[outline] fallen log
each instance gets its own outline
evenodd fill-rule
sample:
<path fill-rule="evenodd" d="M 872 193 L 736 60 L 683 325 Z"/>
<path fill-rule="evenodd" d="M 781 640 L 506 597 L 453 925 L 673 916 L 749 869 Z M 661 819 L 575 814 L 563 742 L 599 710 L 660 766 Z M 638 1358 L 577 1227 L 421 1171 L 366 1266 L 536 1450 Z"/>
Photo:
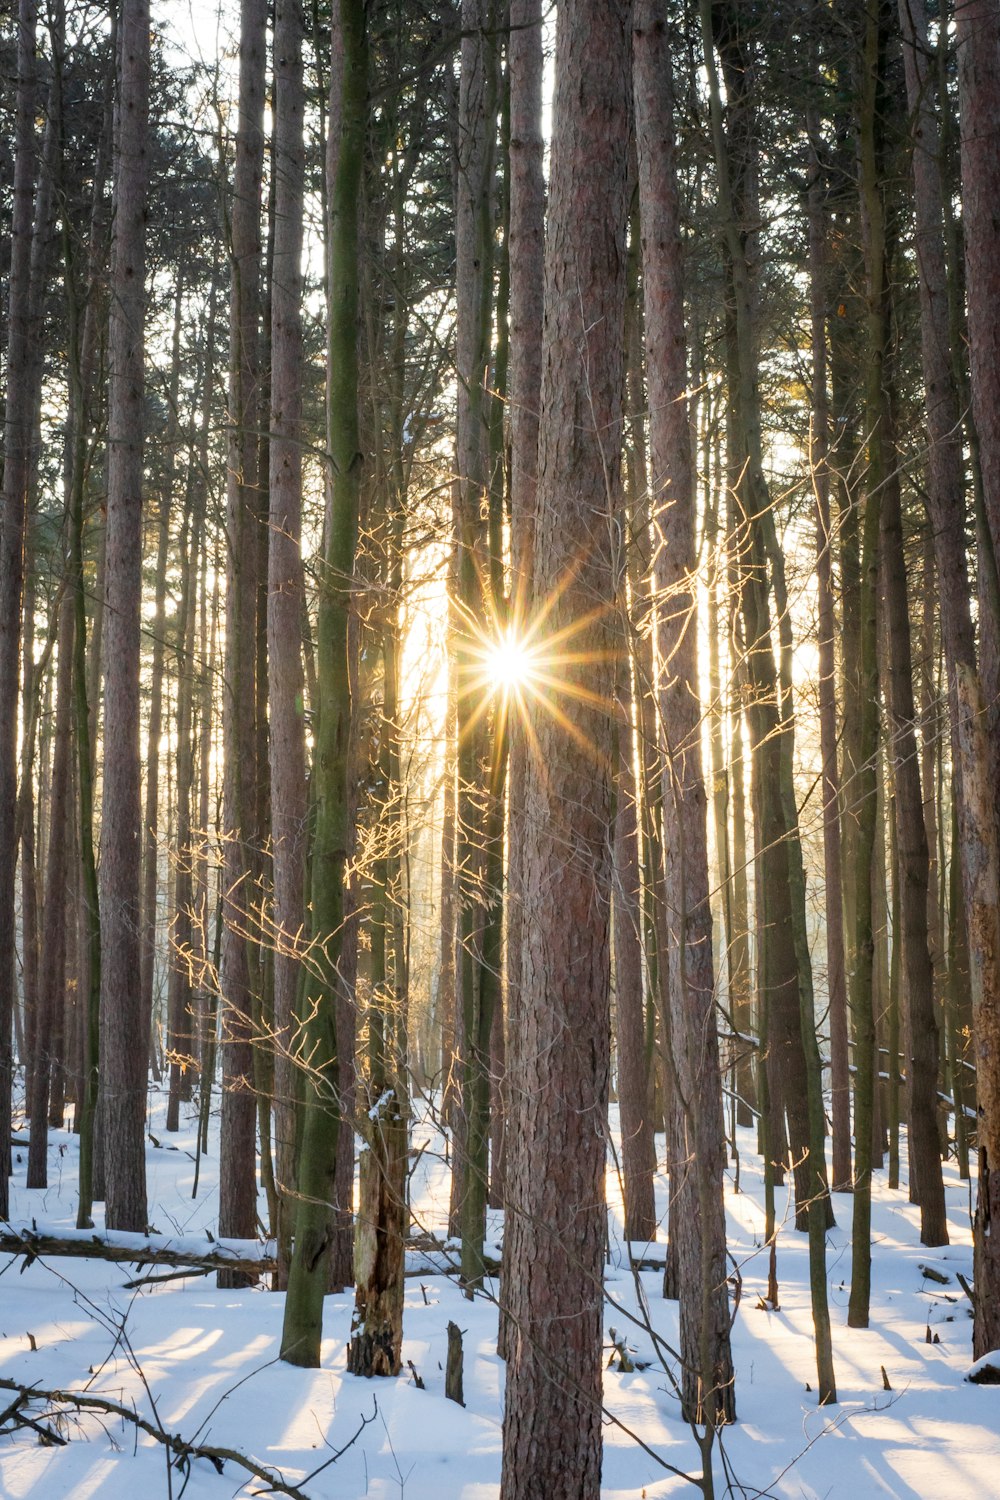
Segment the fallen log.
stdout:
<path fill-rule="evenodd" d="M 275 1255 L 253 1241 L 206 1241 L 151 1234 L 143 1235 L 116 1232 L 55 1230 L 8 1225 L 0 1233 L 0 1253 L 26 1257 L 28 1265 L 38 1257 L 91 1258 L 136 1265 L 161 1265 L 177 1268 L 189 1267 L 194 1271 L 234 1270 L 250 1276 L 258 1276 L 274 1270 L 277 1264 Z"/>
<path fill-rule="evenodd" d="M 272 1241 L 218 1240 L 182 1236 L 142 1235 L 120 1231 L 76 1230 L 9 1224 L 0 1229 L 0 1254 L 26 1257 L 26 1265 L 39 1258 L 90 1258 L 131 1265 L 159 1265 L 179 1271 L 190 1270 L 191 1274 L 206 1274 L 223 1269 L 254 1277 L 275 1271 L 277 1264 Z M 427 1237 L 406 1243 L 407 1264 L 404 1276 L 460 1275 L 458 1256 L 442 1243 Z M 487 1255 L 485 1264 L 488 1274 L 499 1275 L 500 1261 Z"/>

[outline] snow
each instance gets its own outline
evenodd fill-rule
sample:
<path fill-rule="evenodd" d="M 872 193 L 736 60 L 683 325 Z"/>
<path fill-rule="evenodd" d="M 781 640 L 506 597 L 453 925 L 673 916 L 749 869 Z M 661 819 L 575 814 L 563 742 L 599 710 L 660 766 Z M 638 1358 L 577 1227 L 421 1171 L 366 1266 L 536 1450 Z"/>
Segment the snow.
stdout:
<path fill-rule="evenodd" d="M 238 1449 L 299 1485 L 314 1500 L 495 1500 L 499 1484 L 503 1367 L 496 1357 L 496 1308 L 489 1294 L 470 1303 L 441 1270 L 455 1255 L 426 1249 L 407 1253 L 403 1374 L 396 1380 L 365 1381 L 344 1372 L 352 1295 L 326 1299 L 322 1369 L 303 1372 L 277 1360 L 284 1299 L 265 1290 L 221 1291 L 204 1275 L 126 1290 L 134 1267 L 91 1259 L 0 1259 L 0 1377 L 50 1388 L 84 1389 L 127 1404 L 185 1438 Z M 971 1311 L 956 1274 L 972 1278 L 969 1189 L 949 1162 L 945 1180 L 952 1245 L 931 1251 L 919 1245 L 919 1212 L 877 1176 L 873 1194 L 873 1292 L 870 1330 L 848 1330 L 850 1199 L 838 1196 L 828 1258 L 839 1406 L 817 1409 L 805 1237 L 795 1232 L 789 1204 L 778 1242 L 779 1311 L 758 1305 L 766 1284 L 761 1175 L 751 1132 L 740 1133 L 742 1193 L 727 1193 L 730 1248 L 743 1281 L 733 1332 L 739 1423 L 723 1435 L 724 1461 L 738 1495 L 820 1500 L 826 1497 L 971 1500 L 998 1493 L 1000 1469 L 1000 1390 L 970 1383 Z M 610 1500 L 654 1500 L 697 1492 L 662 1465 L 697 1474 L 698 1453 L 660 1360 L 661 1341 L 676 1344 L 677 1308 L 660 1297 L 660 1272 L 632 1266 L 662 1259 L 664 1244 L 627 1246 L 622 1237 L 620 1189 L 610 1165 L 611 1240 L 605 1327 L 625 1336 L 636 1372 L 605 1371 L 606 1424 L 603 1493 Z M 185 1475 L 168 1470 L 164 1448 L 116 1418 L 85 1415 L 62 1422 L 65 1447 L 45 1447 L 30 1428 L 0 1438 L 0 1500 L 73 1496 L 73 1500 L 180 1497 Z M 196 1122 L 192 1116 L 174 1139 L 180 1151 L 149 1146 L 147 1165 L 152 1228 L 191 1247 L 217 1247 L 218 1161 L 214 1134 L 196 1200 L 191 1199 Z M 11 1220 L 64 1234 L 75 1224 L 77 1149 L 71 1134 L 51 1134 L 49 1190 L 25 1190 L 26 1149 L 16 1146 Z M 444 1241 L 448 1201 L 448 1169 L 431 1123 L 418 1120 L 414 1132 L 417 1159 L 411 1191 L 414 1229 Z M 205 1460 L 194 1460 L 184 1490 L 188 1500 L 225 1500 L 262 1491 L 262 1483 L 228 1463 L 222 1476 Z M 444 1399 L 448 1321 L 465 1330 L 465 1409 Z M 495 1254 L 502 1234 L 501 1216 L 491 1213 L 488 1238 Z M 368 1423 L 336 1463 L 307 1479 L 359 1430 Z M 153 1132 L 162 1142 L 163 1100 L 155 1100 Z M 716 1493 L 726 1492 L 726 1476 L 716 1455 Z M 943 1284 L 926 1278 L 925 1265 L 950 1278 Z M 427 1388 L 415 1387 L 410 1362 Z"/>

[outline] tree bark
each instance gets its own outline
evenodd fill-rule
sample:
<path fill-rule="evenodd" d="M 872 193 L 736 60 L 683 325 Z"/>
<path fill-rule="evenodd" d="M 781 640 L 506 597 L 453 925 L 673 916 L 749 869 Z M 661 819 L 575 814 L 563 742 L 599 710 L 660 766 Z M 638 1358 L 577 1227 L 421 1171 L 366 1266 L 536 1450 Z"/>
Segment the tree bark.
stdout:
<path fill-rule="evenodd" d="M 100 888 L 102 936 L 101 1003 L 101 1101 L 105 1163 L 106 1222 L 109 1228 L 139 1230 L 146 1228 L 145 1126 L 148 1035 L 141 1012 L 140 941 L 141 828 L 139 726 L 140 604 L 141 600 L 146 196 L 148 182 L 149 0 L 123 0 L 119 25 L 119 88 L 116 113 L 114 224 L 109 350 L 107 543 L 104 628 L 104 680 L 105 702 Z"/>
<path fill-rule="evenodd" d="M 263 125 L 267 5 L 264 0 L 241 0 L 239 111 L 229 229 L 231 266 L 229 413 L 230 426 L 226 513 L 227 542 L 225 658 L 223 672 L 223 925 L 220 976 L 222 1075 L 219 1232 L 227 1236 L 249 1238 L 256 1229 L 256 1117 L 251 1036 L 252 1001 L 248 947 L 254 936 L 247 928 L 252 905 L 250 843 L 254 835 L 256 791 L 255 674 L 256 639 L 258 435 L 261 412 L 259 352 L 260 294 L 260 205 L 264 142 Z M 222 1272 L 218 1283 L 232 1286 L 229 1273 Z"/>
<path fill-rule="evenodd" d="M 662 9 L 656 0 L 640 0 L 633 12 L 633 64 L 643 257 L 655 586 L 658 610 L 659 702 L 664 758 L 663 786 L 667 924 L 671 958 L 669 982 L 672 1053 L 683 1140 L 677 1143 L 681 1180 L 672 1184 L 671 1236 L 677 1240 L 682 1372 L 682 1412 L 686 1420 L 713 1428 L 735 1419 L 734 1374 L 730 1347 L 723 1176 L 726 1159 L 717 1030 L 707 852 L 707 802 L 701 760 L 701 705 L 698 697 L 695 510 L 686 392 L 687 380 L 678 195 L 673 155 L 673 108 L 670 55 Z"/>
<path fill-rule="evenodd" d="M 843 883 L 836 690 L 835 633 L 829 458 L 829 411 L 826 331 L 828 288 L 826 244 L 828 231 L 820 158 L 818 113 L 813 105 L 808 116 L 811 152 L 808 198 L 812 364 L 812 434 L 810 458 L 816 513 L 816 547 L 820 720 L 822 771 L 827 979 L 829 1007 L 832 1138 L 832 1185 L 835 1192 L 852 1190 L 849 1053 L 844 928 Z"/>
<path fill-rule="evenodd" d="M 300 0 L 281 0 L 275 12 L 275 232 L 271 302 L 270 534 L 267 611 L 271 792 L 271 827 L 274 885 L 274 1034 L 264 1042 L 274 1048 L 275 1156 L 280 1220 L 278 1239 L 290 1238 L 295 1171 L 295 1068 L 290 1052 L 301 970 L 301 946 L 306 920 L 304 881 L 307 813 L 304 682 L 301 641 L 304 582 L 301 552 L 302 456 L 304 435 L 301 392 L 303 372 L 301 299 L 304 174 L 302 42 L 303 18 Z"/>
<path fill-rule="evenodd" d="M 46 1188 L 50 1084 L 53 1072 L 62 1064 L 56 1042 L 61 1039 L 64 996 L 68 894 L 68 821 L 70 814 L 72 732 L 73 596 L 67 589 L 60 610 L 60 641 L 57 679 L 53 761 L 49 801 L 50 833 L 46 871 L 38 1013 L 35 1026 L 35 1043 L 29 1097 L 31 1125 L 27 1169 L 27 1187 Z"/>
<path fill-rule="evenodd" d="M 939 1044 L 928 928 L 929 859 L 916 739 L 910 628 L 898 477 L 892 476 L 884 487 L 881 522 L 882 582 L 888 644 L 888 709 L 894 785 L 899 876 L 900 929 L 894 934 L 900 952 L 904 1001 L 910 1171 L 921 1212 L 921 1244 L 942 1245 L 949 1243 L 937 1121 Z M 897 1057 L 889 1052 L 890 1078 L 896 1074 Z"/>
<path fill-rule="evenodd" d="M 959 706 L 958 715 L 963 777 L 972 778 L 965 795 L 970 818 L 962 830 L 963 880 L 973 998 L 979 1128 L 979 1191 L 975 1227 L 977 1297 L 973 1341 L 976 1356 L 1000 1346 L 1000 1190 L 1000 1025 L 994 1009 L 1000 989 L 1000 942 L 994 881 L 1000 840 L 1000 605 L 997 598 L 997 560 L 1000 555 L 1000 230 L 995 213 L 1000 194 L 1000 3 L 996 0 L 971 0 L 955 10 L 961 119 L 961 160 L 972 403 L 981 466 L 984 517 L 980 524 L 979 611 L 981 634 L 981 698 L 967 666 L 958 668 Z M 980 731 L 980 704 L 985 717 Z"/>
<path fill-rule="evenodd" d="M 17 78 L 11 255 L 8 291 L 7 387 L 4 426 L 2 509 L 0 516 L 0 849 L 14 851 L 17 790 L 17 709 L 22 611 L 23 545 L 35 413 L 32 409 L 29 369 L 35 354 L 30 337 L 30 270 L 36 162 L 35 118 L 36 98 L 36 5 L 33 0 L 19 0 L 17 40 Z M 12 854 L 0 860 L 0 1215 L 7 1217 L 10 1150 L 12 1032 L 16 995 L 15 954 L 15 859 Z"/>
<path fill-rule="evenodd" d="M 543 173 L 542 100 L 543 66 L 541 0 L 510 0 L 510 35 L 508 46 L 510 109 L 509 265 L 510 269 L 508 396 L 510 424 L 511 600 L 508 619 L 515 638 L 523 637 L 532 578 L 537 477 L 539 395 L 541 382 L 544 293 L 545 182 Z M 523 803 L 528 745 L 523 716 L 514 713 L 509 721 L 507 923 L 505 951 L 506 997 L 505 1115 L 513 1109 L 513 1080 L 520 1078 L 525 998 L 521 987 L 521 961 L 524 938 Z M 518 1218 L 506 1215 L 498 1349 L 506 1358 L 511 1333 L 506 1288 L 520 1259 Z M 506 1142 L 506 1180 L 511 1181 L 520 1144 L 516 1131 L 508 1130 Z"/>
<path fill-rule="evenodd" d="M 341 0 L 339 21 L 343 48 L 340 141 L 330 212 L 330 322 L 328 348 L 330 485 L 325 552 L 321 574 L 317 663 L 317 718 L 312 783 L 315 817 L 311 871 L 313 966 L 305 991 L 304 1042 L 311 1063 L 305 1084 L 305 1111 L 298 1179 L 299 1200 L 282 1335 L 281 1357 L 289 1363 L 310 1367 L 319 1366 L 323 1299 L 327 1289 L 341 1111 L 337 1028 L 338 962 L 343 942 L 344 873 L 352 814 L 348 798 L 352 707 L 348 640 L 351 591 L 355 562 L 361 465 L 358 399 L 359 210 L 367 118 L 368 46 L 366 13 L 362 0 Z"/>
<path fill-rule="evenodd" d="M 518 1219 L 519 1259 L 511 1268 L 509 1343 L 501 1486 L 502 1499 L 596 1500 L 600 1490 L 602 1277 L 606 1214 L 603 1191 L 609 1058 L 609 933 L 612 718 L 611 617 L 616 595 L 610 536 L 618 485 L 623 377 L 628 67 L 628 13 L 616 0 L 571 0 L 558 11 L 547 245 L 532 616 L 544 618 L 544 640 L 570 657 L 553 681 L 554 713 L 535 698 L 527 704 L 532 741 L 524 792 L 522 1031 L 519 1075 L 511 1091 L 510 1127 L 521 1139 L 509 1172 L 508 1220 Z"/>

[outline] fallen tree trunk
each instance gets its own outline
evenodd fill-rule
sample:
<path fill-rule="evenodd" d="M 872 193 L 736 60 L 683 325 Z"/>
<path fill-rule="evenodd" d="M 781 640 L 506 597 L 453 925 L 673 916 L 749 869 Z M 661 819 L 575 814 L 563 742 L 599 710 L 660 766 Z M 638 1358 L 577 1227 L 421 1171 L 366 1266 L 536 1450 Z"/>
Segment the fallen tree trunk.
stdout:
<path fill-rule="evenodd" d="M 185 1241 L 176 1237 L 92 1231 L 53 1231 L 30 1226 L 7 1226 L 0 1234 L 0 1253 L 26 1256 L 29 1261 L 42 1257 L 92 1258 L 121 1263 L 186 1267 L 207 1272 L 220 1269 L 234 1270 L 249 1275 L 261 1275 L 276 1268 L 276 1259 L 269 1247 L 260 1247 L 251 1241 Z"/>
<path fill-rule="evenodd" d="M 0 1232 L 0 1254 L 26 1256 L 29 1265 L 36 1258 L 50 1257 L 89 1258 L 134 1265 L 156 1265 L 191 1270 L 193 1275 L 225 1269 L 257 1277 L 275 1271 L 277 1264 L 273 1241 L 223 1240 L 120 1232 L 84 1231 L 7 1224 Z M 428 1236 L 405 1243 L 409 1262 L 404 1273 L 407 1277 L 460 1274 L 458 1251 L 450 1253 L 444 1244 Z M 483 1262 L 487 1275 L 498 1275 L 501 1262 L 487 1254 Z"/>

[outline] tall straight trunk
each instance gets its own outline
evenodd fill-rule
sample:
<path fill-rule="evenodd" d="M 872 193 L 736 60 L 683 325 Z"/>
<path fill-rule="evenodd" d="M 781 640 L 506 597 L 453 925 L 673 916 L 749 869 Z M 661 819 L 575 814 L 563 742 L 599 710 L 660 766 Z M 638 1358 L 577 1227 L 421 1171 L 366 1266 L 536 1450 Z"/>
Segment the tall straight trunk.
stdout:
<path fill-rule="evenodd" d="M 178 1129 L 181 1099 L 190 1099 L 190 1081 L 196 1062 L 192 983 L 192 904 L 194 893 L 194 867 L 192 803 L 195 778 L 195 750 L 193 732 L 195 684 L 194 658 L 198 576 L 202 534 L 202 501 L 198 493 L 199 477 L 193 473 L 188 477 L 192 492 L 185 528 L 189 537 L 184 556 L 177 659 L 176 758 L 176 837 L 167 1018 L 168 1026 L 169 1074 L 167 1129 Z"/>
<path fill-rule="evenodd" d="M 1000 985 L 1000 937 L 996 899 L 1000 838 L 1000 623 L 997 599 L 997 561 L 1000 551 L 1000 238 L 995 207 L 1000 198 L 1000 6 L 996 0 L 972 0 L 955 11 L 961 127 L 961 163 L 972 406 L 980 464 L 983 516 L 979 518 L 979 611 L 981 634 L 981 687 L 969 659 L 954 661 L 953 726 L 958 748 L 961 795 L 958 800 L 959 834 L 976 1052 L 979 1129 L 979 1189 L 974 1230 L 977 1291 L 973 1343 L 977 1357 L 1000 1346 L 1000 1204 L 1000 1060 L 996 1006 Z M 952 608 L 963 609 L 965 597 L 958 580 L 951 586 L 941 577 L 942 631 Z"/>
<path fill-rule="evenodd" d="M 619 646 L 617 697 L 618 709 L 618 742 L 614 842 L 614 933 L 615 1006 L 625 1239 L 640 1243 L 656 1239 L 656 1219 L 654 1185 L 655 1159 L 646 1057 L 642 957 L 642 915 L 629 654 Z"/>
<path fill-rule="evenodd" d="M 934 980 L 928 934 L 928 886 L 930 866 L 916 738 L 911 643 L 898 476 L 892 475 L 884 488 L 881 519 L 882 583 L 888 642 L 888 714 L 895 792 L 896 838 L 899 867 L 899 928 L 893 932 L 894 949 L 899 945 L 904 993 L 910 1171 L 921 1212 L 921 1244 L 947 1245 L 948 1235 L 937 1120 L 939 1043 L 934 998 Z M 897 1059 L 889 1055 L 890 1078 L 896 1073 Z"/>
<path fill-rule="evenodd" d="M 16 818 L 20 826 L 22 938 L 22 995 L 20 1008 L 16 1004 L 13 1019 L 14 1055 L 28 1059 L 34 1056 L 34 1028 L 38 1011 L 40 951 L 39 922 L 39 873 L 36 857 L 36 810 L 34 777 L 37 689 L 33 648 L 22 652 L 21 714 L 24 727 L 20 754 L 21 775 Z M 34 641 L 36 600 L 35 569 L 28 567 L 25 578 L 22 633 L 26 642 Z M 30 1119 L 30 1101 L 25 1102 Z"/>
<path fill-rule="evenodd" d="M 337 1022 L 338 962 L 343 941 L 344 877 L 351 813 L 348 799 L 352 704 L 348 646 L 350 601 L 357 536 L 361 461 L 358 398 L 359 206 L 367 120 L 368 47 L 366 14 L 362 0 L 341 0 L 339 18 L 343 57 L 339 150 L 332 196 L 329 249 L 330 321 L 328 346 L 330 483 L 326 542 L 320 581 L 316 722 L 312 790 L 315 813 L 311 870 L 312 937 L 316 940 L 316 967 L 306 984 L 304 1042 L 310 1059 L 298 1177 L 299 1198 L 280 1355 L 289 1364 L 319 1366 L 323 1299 L 327 1289 L 340 1117 Z"/>
<path fill-rule="evenodd" d="M 354 1255 L 355 1300 L 347 1356 L 348 1371 L 365 1376 L 399 1374 L 403 1327 L 408 1109 L 406 1078 L 406 1009 L 407 985 L 402 878 L 403 854 L 402 789 L 399 782 L 398 651 L 397 647 L 403 514 L 393 518 L 386 590 L 393 602 L 383 637 L 384 718 L 380 735 L 380 772 L 387 801 L 380 814 L 386 832 L 383 857 L 377 859 L 373 876 L 367 1092 L 360 1112 L 366 1150 L 362 1151 Z"/>
<path fill-rule="evenodd" d="M 822 1085 L 805 914 L 805 885 L 792 771 L 793 743 L 790 630 L 783 565 L 763 463 L 753 290 L 747 244 L 737 214 L 713 43 L 713 11 L 709 0 L 700 0 L 702 36 L 708 74 L 713 137 L 733 308 L 733 402 L 745 470 L 734 496 L 739 510 L 741 593 L 754 772 L 761 903 L 757 927 L 766 938 L 761 988 L 766 986 L 773 1055 L 782 1059 L 784 1103 L 790 1142 L 799 1164 L 796 1170 L 797 1225 L 808 1228 L 811 1290 L 820 1405 L 836 1400 L 827 1288 L 825 1235 L 829 1205 L 826 1176 Z M 739 6 L 724 16 L 715 15 L 720 52 L 727 65 L 727 89 L 750 88 L 750 79 L 739 80 L 741 11 Z M 775 592 L 781 648 L 780 676 L 774 664 L 768 580 Z M 777 1067 L 768 1085 L 777 1083 Z"/>
<path fill-rule="evenodd" d="M 170 533 L 170 521 L 177 438 L 180 371 L 180 343 L 183 288 L 183 277 L 178 277 L 175 292 L 170 374 L 168 392 L 168 427 L 163 482 L 160 490 L 150 672 L 150 696 L 146 759 L 146 790 L 143 835 L 143 877 L 140 985 L 142 1012 L 151 1027 L 157 940 L 158 876 L 159 749 L 162 730 L 163 669 L 165 651 L 167 568 Z M 156 1048 L 150 1045 L 151 1066 L 156 1060 Z"/>
<path fill-rule="evenodd" d="M 15 938 L 15 829 L 17 790 L 17 708 L 22 610 L 22 557 L 35 413 L 32 407 L 30 369 L 35 353 L 30 336 L 30 274 L 36 158 L 35 122 L 36 95 L 36 0 L 20 0 L 18 11 L 16 108 L 11 255 L 8 291 L 7 389 L 4 422 L 4 454 L 0 522 L 0 848 L 7 852 L 0 862 L 0 1215 L 7 1217 L 10 1152 L 12 1029 L 16 1001 Z"/>
<path fill-rule="evenodd" d="M 540 0 L 510 0 L 508 55 L 510 106 L 508 261 L 510 266 L 508 396 L 510 419 L 511 604 L 510 627 L 516 638 L 523 635 L 533 568 L 538 446 L 538 419 L 542 361 L 541 329 L 543 320 L 545 183 L 543 174 L 542 99 L 543 59 Z M 520 1078 L 526 997 L 522 991 L 521 964 L 525 933 L 523 808 L 528 743 L 522 715 L 512 714 L 509 722 L 507 924 L 505 951 L 506 997 L 506 1032 L 505 1115 L 514 1107 L 511 1081 Z M 520 1220 L 508 1213 L 504 1233 L 499 1349 L 506 1358 L 511 1330 L 506 1290 L 520 1259 Z M 519 1170 L 514 1163 L 521 1146 L 516 1130 L 506 1131 L 507 1181 Z"/>
<path fill-rule="evenodd" d="M 654 539 L 654 579 L 658 606 L 659 704 L 664 757 L 664 815 L 667 919 L 671 958 L 669 988 L 674 1079 L 685 1137 L 678 1145 L 682 1177 L 672 1190 L 671 1236 L 677 1241 L 682 1368 L 682 1412 L 686 1419 L 713 1428 L 735 1419 L 734 1373 L 730 1346 L 723 1179 L 726 1156 L 714 990 L 715 986 L 707 854 L 707 803 L 701 760 L 701 705 L 698 697 L 695 504 L 686 400 L 687 378 L 678 193 L 673 154 L 673 106 L 670 54 L 663 11 L 657 0 L 641 0 L 633 14 L 633 64 L 645 297 L 646 346 L 650 417 L 650 462 Z"/>
<path fill-rule="evenodd" d="M 852 1184 L 849 1059 L 842 884 L 842 858 L 839 797 L 834 601 L 830 493 L 826 312 L 829 294 L 826 258 L 828 227 L 820 162 L 818 113 L 813 105 L 807 118 L 811 150 L 808 199 L 812 360 L 812 437 L 810 458 L 816 513 L 816 569 L 817 581 L 820 720 L 822 770 L 827 976 L 829 1007 L 832 1132 L 832 1184 L 835 1191 L 849 1191 Z"/>
<path fill-rule="evenodd" d="M 73 596 L 67 589 L 60 610 L 60 640 L 56 695 L 53 764 L 49 798 L 50 832 L 46 872 L 38 1014 L 36 1018 L 34 1054 L 30 1080 L 29 1111 L 31 1119 L 26 1186 L 46 1188 L 49 1096 L 52 1073 L 62 1063 L 53 1043 L 61 1034 L 64 991 L 68 897 L 68 853 L 67 822 L 69 817 L 72 739 Z"/>
<path fill-rule="evenodd" d="M 101 1105 L 104 1128 L 106 1221 L 109 1228 L 140 1231 L 146 1228 L 145 1122 L 148 1034 L 141 1011 L 139 894 L 141 877 L 141 831 L 139 725 L 140 605 L 141 600 L 146 196 L 148 180 L 149 0 L 122 0 L 119 27 L 119 89 L 116 112 L 114 212 L 109 350 L 107 546 L 104 633 L 105 710 L 100 885 L 102 936 L 101 1005 Z"/>
<path fill-rule="evenodd" d="M 264 143 L 263 124 L 267 6 L 264 0 L 241 0 L 239 109 L 229 226 L 231 267 L 229 411 L 230 426 L 226 512 L 227 546 L 225 662 L 223 672 L 223 895 L 225 916 L 221 953 L 222 1099 L 219 1230 L 223 1235 L 252 1236 L 256 1228 L 256 1117 L 251 1036 L 252 999 L 247 914 L 252 901 L 250 845 L 255 833 L 256 773 L 255 686 L 257 577 L 258 438 L 262 402 L 260 386 L 260 206 Z M 219 1285 L 233 1285 L 231 1273 L 219 1272 Z"/>
<path fill-rule="evenodd" d="M 612 714 L 611 623 L 616 591 L 611 536 L 618 488 L 623 372 L 628 81 L 628 13 L 618 0 L 570 0 L 558 14 L 550 187 L 545 262 L 545 307 L 531 616 L 544 619 L 542 639 L 570 658 L 553 680 L 554 714 L 541 699 L 527 702 L 531 737 L 523 804 L 525 921 L 521 1000 L 522 1048 L 508 1122 L 521 1141 L 509 1173 L 508 1219 L 518 1219 L 519 1259 L 513 1266 L 501 1485 L 502 1499 L 596 1500 L 601 1484 L 602 1269 L 606 1222 L 604 1197 L 609 1059 Z"/>
<path fill-rule="evenodd" d="M 491 753 L 491 726 L 484 710 L 479 637 L 490 632 L 497 605 L 491 598 L 488 533 L 483 513 L 489 490 L 487 398 L 493 282 L 495 139 L 499 99 L 495 0 L 463 0 L 456 215 L 457 473 L 454 525 L 457 550 L 457 596 L 453 604 L 458 677 L 457 722 L 458 741 L 457 868 L 462 1007 L 461 1054 L 463 1140 L 461 1144 L 463 1187 L 460 1211 L 463 1280 L 470 1289 L 482 1283 L 488 1176 L 490 1042 L 493 994 L 483 958 L 491 894 L 484 892 L 487 858 L 483 826 L 493 821 L 489 788 L 483 783 Z"/>
<path fill-rule="evenodd" d="M 270 532 L 267 608 L 272 848 L 275 910 L 274 997 L 274 1066 L 276 1174 L 279 1193 L 280 1237 L 290 1239 L 295 1169 L 295 1076 L 289 1048 L 301 969 L 299 946 L 306 919 L 304 882 L 307 808 L 304 692 L 301 635 L 304 583 L 301 553 L 302 468 L 302 248 L 304 177 L 302 40 L 303 18 L 300 0 L 281 0 L 275 12 L 275 229 L 271 300 Z"/>
<path fill-rule="evenodd" d="M 78 1086 L 75 1128 L 81 1138 L 77 1228 L 90 1227 L 97 1163 L 97 1139 L 101 937 L 98 885 L 94 844 L 94 732 L 96 717 L 91 667 L 98 656 L 104 573 L 103 528 L 98 553 L 98 572 L 94 603 L 94 652 L 88 661 L 87 622 L 87 592 L 84 568 L 85 517 L 84 506 L 91 436 L 91 415 L 98 360 L 100 309 L 98 285 L 104 271 L 108 232 L 104 216 L 104 191 L 111 153 L 113 89 L 109 80 L 105 113 L 95 164 L 87 264 L 82 278 L 75 266 L 73 229 L 63 214 L 62 226 L 67 324 L 68 423 L 72 448 L 69 505 L 69 579 L 74 601 L 73 668 L 80 879 L 78 974 L 80 1037 Z M 57 0 L 52 29 L 53 72 L 60 137 L 58 164 L 60 186 L 65 189 L 65 145 L 62 106 L 65 77 L 65 6 Z"/>
<path fill-rule="evenodd" d="M 888 332 L 882 144 L 879 109 L 882 93 L 885 6 L 881 2 L 866 17 L 860 67 L 859 181 L 864 238 L 867 303 L 867 368 L 865 394 L 867 445 L 866 494 L 860 556 L 859 648 L 851 686 L 858 709 L 856 756 L 852 796 L 854 921 L 849 992 L 855 1044 L 855 1177 L 851 1286 L 848 1314 L 849 1327 L 868 1327 L 871 1267 L 871 1185 L 877 1060 L 874 1005 L 875 930 L 872 886 L 878 827 L 879 690 L 877 604 L 880 517 L 887 466 L 885 363 Z"/>

